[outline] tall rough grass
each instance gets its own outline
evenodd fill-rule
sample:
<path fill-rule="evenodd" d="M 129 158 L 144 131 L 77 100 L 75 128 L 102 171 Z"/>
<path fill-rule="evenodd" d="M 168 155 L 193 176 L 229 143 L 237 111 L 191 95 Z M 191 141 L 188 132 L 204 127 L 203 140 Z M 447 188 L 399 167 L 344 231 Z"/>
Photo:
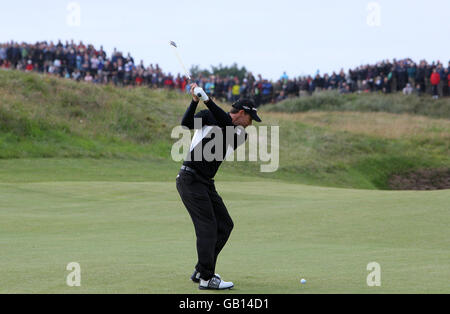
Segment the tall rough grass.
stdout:
<path fill-rule="evenodd" d="M 171 128 L 178 124 L 184 107 L 189 101 L 188 96 L 184 97 L 175 92 L 149 90 L 145 87 L 128 89 L 82 83 L 36 74 L 29 74 L 13 71 L 0 71 L 0 158 L 70 156 L 85 156 L 94 157 L 132 155 L 136 153 L 161 155 L 161 146 L 169 146 Z"/>

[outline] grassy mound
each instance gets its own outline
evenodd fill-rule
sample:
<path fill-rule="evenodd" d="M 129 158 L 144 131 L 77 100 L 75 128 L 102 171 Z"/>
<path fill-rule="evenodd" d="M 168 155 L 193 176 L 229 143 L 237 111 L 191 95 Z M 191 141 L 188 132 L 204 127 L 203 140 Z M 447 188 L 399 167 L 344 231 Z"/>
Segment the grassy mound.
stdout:
<path fill-rule="evenodd" d="M 121 157 L 162 156 L 164 151 L 169 145 L 170 131 L 177 123 L 182 112 L 182 105 L 187 101 L 176 94 L 151 90 L 145 88 L 125 89 L 73 82 L 40 75 L 1 71 L 0 76 L 0 92 L 2 96 L 0 102 L 0 158 L 47 157 Z"/>
<path fill-rule="evenodd" d="M 291 100 L 262 109 L 264 125 L 280 126 L 280 169 L 274 173 L 260 173 L 260 163 L 239 162 L 225 163 L 221 173 L 234 172 L 248 176 L 303 183 L 313 185 L 370 189 L 390 189 L 389 180 L 392 176 L 420 169 L 448 168 L 450 164 L 450 123 L 448 111 L 448 100 L 435 101 L 415 97 L 411 98 L 398 95 L 337 95 L 325 93 L 314 97 Z M 171 146 L 176 140 L 170 138 L 172 128 L 178 124 L 190 100 L 188 96 L 174 92 L 136 88 L 119 88 L 81 83 L 35 74 L 28 74 L 12 71 L 0 71 L 0 159 L 67 158 L 73 160 L 81 158 L 134 160 L 139 180 L 145 180 L 139 170 L 152 163 L 151 169 L 158 169 L 159 180 L 172 180 L 179 163 L 172 161 L 170 156 Z M 309 112 L 313 103 L 291 111 L 308 111 L 297 113 L 288 112 L 289 104 L 302 103 L 308 101 L 316 101 L 319 112 Z M 366 104 L 362 113 L 358 103 Z M 289 113 L 277 113 L 270 110 L 286 111 Z M 131 171 L 124 171 L 121 175 L 126 176 Z M 106 169 L 103 177 L 108 177 Z M 439 116 L 445 119 L 432 118 Z"/>

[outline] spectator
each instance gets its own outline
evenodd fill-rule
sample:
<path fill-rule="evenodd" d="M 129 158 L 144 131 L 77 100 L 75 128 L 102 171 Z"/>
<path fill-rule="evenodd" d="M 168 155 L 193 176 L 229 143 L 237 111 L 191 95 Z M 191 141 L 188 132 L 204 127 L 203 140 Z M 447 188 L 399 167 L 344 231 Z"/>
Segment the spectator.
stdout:
<path fill-rule="evenodd" d="M 413 93 L 414 89 L 412 88 L 410 83 L 407 83 L 406 87 L 404 88 L 402 92 L 403 92 L 404 95 L 411 95 Z"/>
<path fill-rule="evenodd" d="M 421 62 L 419 66 L 416 70 L 415 80 L 417 85 L 419 85 L 422 93 L 425 92 L 425 81 L 426 83 L 425 76 L 425 66 L 423 62 Z"/>
<path fill-rule="evenodd" d="M 347 94 L 351 93 L 350 88 L 350 87 L 347 83 L 343 82 L 339 91 L 342 94 Z M 363 81 L 363 87 L 364 85 L 366 81 Z"/>
<path fill-rule="evenodd" d="M 449 67 L 445 70 L 444 75 L 444 81 L 443 96 L 445 97 L 449 97 L 450 95 L 450 67 Z"/>
<path fill-rule="evenodd" d="M 2 63 L 1 68 L 4 69 L 8 69 L 12 66 L 11 65 L 9 61 L 10 60 L 4 60 Z"/>
<path fill-rule="evenodd" d="M 79 69 L 76 69 L 72 74 L 72 76 L 73 80 L 78 81 L 82 80 L 81 79 L 81 73 Z"/>
<path fill-rule="evenodd" d="M 420 97 L 421 95 L 422 97 L 422 88 L 420 84 L 417 84 L 415 90 L 415 94 Z"/>
<path fill-rule="evenodd" d="M 143 75 L 138 74 L 136 77 L 135 82 L 137 86 L 141 86 L 143 84 L 144 80 L 142 76 Z"/>
<path fill-rule="evenodd" d="M 240 98 L 240 91 L 241 86 L 239 84 L 239 80 L 237 79 L 236 78 L 235 83 L 232 87 L 232 101 L 235 102 Z"/>
<path fill-rule="evenodd" d="M 6 53 L 6 44 L 0 44 L 0 67 L 7 58 Z"/>
<path fill-rule="evenodd" d="M 450 89 L 449 82 L 450 61 L 447 68 L 439 61 L 429 63 L 423 59 L 415 63 L 412 59 L 395 60 L 384 60 L 374 64 L 367 64 L 359 66 L 346 72 L 342 69 L 338 72 L 321 75 L 319 71 L 313 76 L 289 77 L 285 71 L 278 80 L 273 81 L 265 79 L 259 74 L 256 78 L 250 71 L 238 77 L 227 77 L 198 75 L 192 79 L 203 87 L 212 96 L 221 99 L 231 101 L 243 96 L 253 96 L 258 106 L 262 104 L 281 100 L 287 97 L 295 97 L 326 90 L 336 90 L 340 93 L 365 92 L 378 92 L 389 93 L 399 91 L 409 94 L 414 93 L 419 95 L 432 94 L 434 98 L 441 96 L 448 97 Z M 109 58 L 102 46 L 98 50 L 91 44 L 58 41 L 56 45 L 52 42 L 43 41 L 34 44 L 10 42 L 0 44 L 0 68 L 22 70 L 27 72 L 36 71 L 80 81 L 107 84 L 141 86 L 174 89 L 185 92 L 187 87 L 187 79 L 179 75 L 174 76 L 164 73 L 158 64 L 145 67 L 142 60 L 138 66 L 129 52 L 126 58 L 115 48 Z"/>
<path fill-rule="evenodd" d="M 385 77 L 383 83 L 382 92 L 386 94 L 388 94 L 392 92 L 391 86 L 392 86 L 390 82 L 388 77 Z"/>
<path fill-rule="evenodd" d="M 240 88 L 240 98 L 243 97 L 248 97 L 250 93 L 250 87 L 248 85 L 248 80 L 245 78 L 244 77 L 243 83 Z"/>
<path fill-rule="evenodd" d="M 409 64 L 409 65 L 407 68 L 408 81 L 410 85 L 411 86 L 415 86 L 415 80 L 417 68 L 415 63 L 411 61 Z"/>
<path fill-rule="evenodd" d="M 205 85 L 205 92 L 210 95 L 214 95 L 214 91 L 215 87 L 214 82 L 214 78 L 213 76 L 210 80 L 209 79 Z"/>
<path fill-rule="evenodd" d="M 262 86 L 262 104 L 264 104 L 270 102 L 272 98 L 273 92 L 273 86 L 268 80 L 264 80 Z"/>
<path fill-rule="evenodd" d="M 437 70 L 437 68 L 434 68 L 432 74 L 430 78 L 430 81 L 432 85 L 432 89 L 433 99 L 437 99 L 439 98 L 438 87 L 440 83 L 441 79 L 440 75 Z"/>
<path fill-rule="evenodd" d="M 280 78 L 280 80 L 283 84 L 287 84 L 287 83 L 289 79 L 289 78 L 286 72 L 283 72 L 283 74 Z"/>
<path fill-rule="evenodd" d="M 375 85 L 375 91 L 380 92 L 378 91 L 382 91 L 383 85 L 383 81 L 381 77 L 382 76 L 377 76 L 374 83 Z"/>
<path fill-rule="evenodd" d="M 32 72 L 33 70 L 33 65 L 31 60 L 28 60 L 27 65 L 25 69 L 26 72 Z"/>
<path fill-rule="evenodd" d="M 84 81 L 89 83 L 93 81 L 93 78 L 90 72 L 87 72 L 86 77 L 85 75 Z"/>
<path fill-rule="evenodd" d="M 276 101 L 276 102 L 280 102 L 286 99 L 287 98 L 284 91 L 281 91 L 279 95 L 277 96 Z"/>

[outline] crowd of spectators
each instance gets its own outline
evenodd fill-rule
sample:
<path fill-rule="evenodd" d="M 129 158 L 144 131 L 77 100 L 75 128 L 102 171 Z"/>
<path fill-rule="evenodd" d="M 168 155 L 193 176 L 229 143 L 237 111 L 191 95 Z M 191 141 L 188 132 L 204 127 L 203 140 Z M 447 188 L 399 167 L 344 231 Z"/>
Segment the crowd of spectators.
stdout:
<path fill-rule="evenodd" d="M 416 64 L 412 59 L 395 60 L 385 60 L 372 65 L 366 65 L 345 71 L 314 75 L 290 78 L 285 72 L 277 81 L 264 79 L 261 75 L 255 76 L 248 72 L 244 78 L 233 77 L 205 76 L 200 75 L 192 79 L 214 97 L 231 102 L 243 96 L 254 97 L 258 105 L 271 102 L 277 102 L 289 97 L 296 97 L 324 90 L 336 90 L 343 94 L 356 92 L 361 93 L 375 92 L 386 93 L 401 92 L 405 94 L 415 94 L 419 95 L 430 94 L 434 98 L 450 96 L 450 60 L 446 68 L 440 61 L 429 63 L 425 59 Z M 153 88 L 177 89 L 183 91 L 189 90 L 189 80 L 179 74 L 174 76 L 170 73 L 164 73 L 158 64 L 145 66 L 143 61 L 137 63 L 129 53 L 125 55 L 115 49 L 109 57 L 101 46 L 98 50 L 89 44 L 59 41 L 56 45 L 52 42 L 38 42 L 34 44 L 12 42 L 0 44 L 0 68 L 22 70 L 28 72 L 34 71 L 76 80 L 102 84 L 113 84 L 123 86 L 147 86 Z"/>

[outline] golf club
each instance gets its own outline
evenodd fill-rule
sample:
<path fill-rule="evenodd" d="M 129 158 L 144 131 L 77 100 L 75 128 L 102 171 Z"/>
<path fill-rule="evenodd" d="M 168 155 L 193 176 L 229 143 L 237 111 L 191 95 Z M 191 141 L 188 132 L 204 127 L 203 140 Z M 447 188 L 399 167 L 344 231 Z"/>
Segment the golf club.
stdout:
<path fill-rule="evenodd" d="M 186 69 L 182 60 L 178 52 L 178 48 L 177 44 L 173 41 L 169 41 L 169 45 L 174 49 L 174 52 L 180 64 L 183 69 L 188 80 L 191 80 L 191 77 L 189 73 Z"/>
<path fill-rule="evenodd" d="M 174 49 L 174 52 L 180 64 L 183 69 L 188 80 L 191 80 L 191 77 L 184 64 L 178 52 L 178 48 L 177 44 L 173 41 L 169 41 L 169 45 Z M 194 92 L 198 97 L 203 99 L 207 99 L 207 97 L 202 88 L 196 87 L 198 88 L 195 88 Z"/>

